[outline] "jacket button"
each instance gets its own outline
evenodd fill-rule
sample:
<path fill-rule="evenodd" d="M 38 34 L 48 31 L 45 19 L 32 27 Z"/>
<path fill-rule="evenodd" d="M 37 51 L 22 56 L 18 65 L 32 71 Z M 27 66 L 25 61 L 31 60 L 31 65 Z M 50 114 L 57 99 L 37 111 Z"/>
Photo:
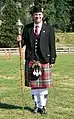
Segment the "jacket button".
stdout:
<path fill-rule="evenodd" d="M 37 52 L 37 49 L 35 49 L 35 52 Z"/>
<path fill-rule="evenodd" d="M 37 42 L 34 43 L 37 44 Z"/>
<path fill-rule="evenodd" d="M 48 54 L 47 56 L 49 57 L 51 55 Z"/>
<path fill-rule="evenodd" d="M 34 47 L 37 48 L 37 46 Z"/>

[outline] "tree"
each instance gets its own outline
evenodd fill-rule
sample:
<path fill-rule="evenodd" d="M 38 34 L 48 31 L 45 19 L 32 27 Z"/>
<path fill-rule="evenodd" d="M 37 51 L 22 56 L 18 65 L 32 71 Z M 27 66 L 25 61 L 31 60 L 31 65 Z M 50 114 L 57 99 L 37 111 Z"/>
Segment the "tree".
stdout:
<path fill-rule="evenodd" d="M 72 0 L 67 0 L 68 3 L 70 7 L 70 25 L 68 31 L 73 31 L 74 33 L 74 1 Z"/>
<path fill-rule="evenodd" d="M 17 30 L 18 32 L 16 25 L 17 20 L 20 18 L 24 25 L 27 23 L 31 22 L 29 12 L 29 6 L 31 2 L 26 0 L 17 0 L 19 1 L 15 0 L 4 0 L 4 6 L 5 6 L 2 12 L 4 13 L 1 15 L 1 20 L 3 21 L 1 26 L 0 29 L 0 47 L 17 47 L 17 39 L 16 41 L 17 35 Z"/>
<path fill-rule="evenodd" d="M 74 33 L 74 1 L 72 0 L 72 4 L 71 17 L 71 22 L 72 30 Z"/>
<path fill-rule="evenodd" d="M 55 25 L 56 29 L 61 29 L 63 31 L 67 31 L 68 28 L 70 24 L 70 9 L 68 4 L 66 0 L 54 0 L 55 4 L 54 3 L 56 11 L 55 20 L 56 21 Z"/>
<path fill-rule="evenodd" d="M 0 11 L 1 9 L 1 8 L 3 4 L 3 0 L 0 0 Z"/>
<path fill-rule="evenodd" d="M 1 26 L 0 33 L 1 31 L 0 40 L 0 47 L 13 47 L 14 45 L 15 43 L 16 45 L 16 40 L 15 36 L 16 32 L 16 25 L 15 27 L 17 19 L 16 13 L 17 15 L 17 9 L 16 11 L 15 5 L 13 1 L 14 0 L 9 1 L 11 0 L 7 0 L 5 4 L 5 8 L 3 9 L 2 20 L 3 21 Z"/>
<path fill-rule="evenodd" d="M 47 19 L 47 23 L 51 24 L 53 27 L 55 24 L 55 16 L 56 10 L 54 6 L 54 0 L 47 2 L 46 6 L 45 7 L 45 16 Z"/>

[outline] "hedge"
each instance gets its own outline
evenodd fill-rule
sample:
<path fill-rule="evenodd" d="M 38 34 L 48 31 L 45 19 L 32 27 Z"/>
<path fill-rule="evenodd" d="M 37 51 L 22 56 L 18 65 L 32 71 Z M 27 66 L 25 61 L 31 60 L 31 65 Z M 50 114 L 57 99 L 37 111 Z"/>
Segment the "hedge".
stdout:
<path fill-rule="evenodd" d="M 65 33 L 67 32 L 63 33 L 55 33 L 56 39 L 56 44 L 59 45 L 70 45 L 70 44 L 74 46 L 74 32 L 70 33 Z"/>

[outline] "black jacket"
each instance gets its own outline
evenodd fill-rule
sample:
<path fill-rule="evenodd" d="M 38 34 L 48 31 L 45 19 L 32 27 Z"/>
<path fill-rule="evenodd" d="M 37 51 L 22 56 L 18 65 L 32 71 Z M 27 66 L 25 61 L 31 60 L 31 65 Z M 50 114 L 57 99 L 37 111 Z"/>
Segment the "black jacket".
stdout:
<path fill-rule="evenodd" d="M 45 61 L 51 64 L 54 64 L 55 62 L 56 56 L 55 41 L 55 36 L 54 32 L 53 27 L 47 24 L 43 24 L 42 26 L 40 38 L 40 42 L 39 46 L 40 44 L 40 49 L 43 57 Z M 34 44 L 32 43 L 33 35 L 33 31 L 34 23 L 31 23 L 29 24 L 24 27 L 22 37 L 23 38 L 22 42 L 23 40 L 22 44 L 25 45 L 26 45 L 26 57 L 25 55 L 26 60 L 29 59 L 31 59 L 32 52 L 32 48 Z"/>

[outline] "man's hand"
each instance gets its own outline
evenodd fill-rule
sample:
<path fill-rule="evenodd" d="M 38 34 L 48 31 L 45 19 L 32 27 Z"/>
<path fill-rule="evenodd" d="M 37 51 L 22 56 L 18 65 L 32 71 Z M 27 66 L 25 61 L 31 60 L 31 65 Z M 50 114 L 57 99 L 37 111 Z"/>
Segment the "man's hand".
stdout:
<path fill-rule="evenodd" d="M 21 34 L 18 34 L 17 39 L 17 41 L 21 41 L 22 39 L 22 38 Z"/>
<path fill-rule="evenodd" d="M 49 64 L 50 69 L 52 66 L 53 68 L 53 64 Z"/>

